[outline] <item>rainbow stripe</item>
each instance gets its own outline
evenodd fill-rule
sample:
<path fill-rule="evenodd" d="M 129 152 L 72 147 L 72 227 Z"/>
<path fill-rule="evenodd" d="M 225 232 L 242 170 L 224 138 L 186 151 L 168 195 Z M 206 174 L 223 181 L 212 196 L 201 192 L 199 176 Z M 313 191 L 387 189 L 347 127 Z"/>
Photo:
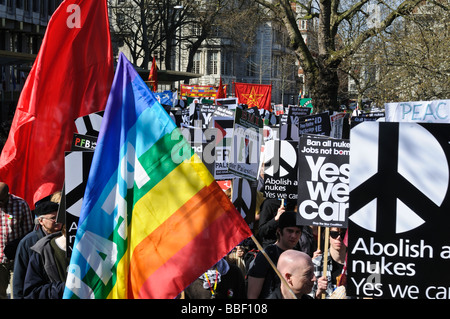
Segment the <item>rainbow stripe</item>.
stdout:
<path fill-rule="evenodd" d="M 252 235 L 250 229 L 226 196 L 165 111 L 125 57 L 121 54 L 105 113 L 83 201 L 83 205 L 71 259 L 64 298 L 173 298 L 240 242 Z"/>

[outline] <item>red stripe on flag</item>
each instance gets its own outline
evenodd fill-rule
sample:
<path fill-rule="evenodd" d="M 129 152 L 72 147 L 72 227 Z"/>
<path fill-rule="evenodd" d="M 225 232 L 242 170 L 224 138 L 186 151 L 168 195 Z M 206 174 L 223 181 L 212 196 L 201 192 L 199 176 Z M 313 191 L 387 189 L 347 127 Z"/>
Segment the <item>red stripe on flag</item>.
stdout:
<path fill-rule="evenodd" d="M 174 298 L 183 289 L 221 258 L 237 244 L 252 235 L 250 230 L 232 204 L 217 184 L 213 182 L 210 186 L 203 188 L 139 244 L 135 247 L 130 264 L 129 287 L 128 293 L 130 298 Z M 161 287 L 156 277 L 171 278 Z"/>
<path fill-rule="evenodd" d="M 245 233 L 238 230 L 230 220 L 228 215 L 223 215 L 215 220 L 212 224 L 180 250 L 174 254 L 171 258 L 154 272 L 145 282 L 142 286 L 139 292 L 138 298 L 147 299 L 169 299 L 174 298 L 184 289 L 188 286 L 210 267 L 214 265 L 219 260 L 224 257 L 225 253 L 230 251 L 240 242 L 249 236 Z M 221 233 L 230 234 L 230 238 L 224 239 L 216 242 L 210 237 Z M 182 271 L 187 269 L 191 270 L 180 275 Z"/>

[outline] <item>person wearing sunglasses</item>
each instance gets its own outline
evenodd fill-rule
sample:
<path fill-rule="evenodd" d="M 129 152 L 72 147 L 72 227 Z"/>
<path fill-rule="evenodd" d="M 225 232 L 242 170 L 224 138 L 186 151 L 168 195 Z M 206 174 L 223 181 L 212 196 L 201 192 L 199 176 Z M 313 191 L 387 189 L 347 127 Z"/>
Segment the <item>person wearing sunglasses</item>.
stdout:
<path fill-rule="evenodd" d="M 310 296 L 317 298 L 321 298 L 322 293 L 325 293 L 326 298 L 330 298 L 333 292 L 338 286 L 342 285 L 342 280 L 346 258 L 347 248 L 344 242 L 347 229 L 335 227 L 331 227 L 329 233 L 329 245 L 327 263 L 327 273 L 323 275 L 323 266 L 324 258 L 323 253 L 319 250 L 315 252 L 313 260 L 315 276 L 316 276 L 317 280 L 314 285 Z"/>

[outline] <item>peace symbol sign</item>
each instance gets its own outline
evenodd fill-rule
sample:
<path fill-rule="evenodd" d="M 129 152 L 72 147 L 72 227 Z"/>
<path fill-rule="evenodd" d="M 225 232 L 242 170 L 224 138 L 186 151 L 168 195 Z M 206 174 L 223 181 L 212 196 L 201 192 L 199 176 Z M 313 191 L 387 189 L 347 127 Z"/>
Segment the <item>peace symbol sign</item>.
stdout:
<path fill-rule="evenodd" d="M 398 234 L 412 230 L 422 225 L 439 207 L 443 202 L 447 193 L 449 181 L 449 174 L 448 161 L 442 147 L 433 135 L 421 125 L 416 123 L 394 123 L 364 122 L 352 129 L 351 133 L 350 170 L 350 214 L 349 219 L 361 227 L 373 232 L 383 228 L 383 232 Z"/>

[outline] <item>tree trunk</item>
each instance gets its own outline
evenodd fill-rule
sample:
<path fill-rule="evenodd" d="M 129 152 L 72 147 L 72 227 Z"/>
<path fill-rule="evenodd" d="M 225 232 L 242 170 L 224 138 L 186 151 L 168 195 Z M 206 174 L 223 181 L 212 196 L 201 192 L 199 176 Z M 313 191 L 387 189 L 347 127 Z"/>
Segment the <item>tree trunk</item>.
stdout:
<path fill-rule="evenodd" d="M 314 112 L 323 112 L 328 110 L 331 111 L 339 109 L 338 100 L 338 92 L 339 84 L 338 73 L 336 69 L 329 68 L 323 67 L 319 67 L 314 76 L 307 77 L 308 81 L 307 84 L 311 91 L 310 90 L 311 97 L 313 101 Z"/>

